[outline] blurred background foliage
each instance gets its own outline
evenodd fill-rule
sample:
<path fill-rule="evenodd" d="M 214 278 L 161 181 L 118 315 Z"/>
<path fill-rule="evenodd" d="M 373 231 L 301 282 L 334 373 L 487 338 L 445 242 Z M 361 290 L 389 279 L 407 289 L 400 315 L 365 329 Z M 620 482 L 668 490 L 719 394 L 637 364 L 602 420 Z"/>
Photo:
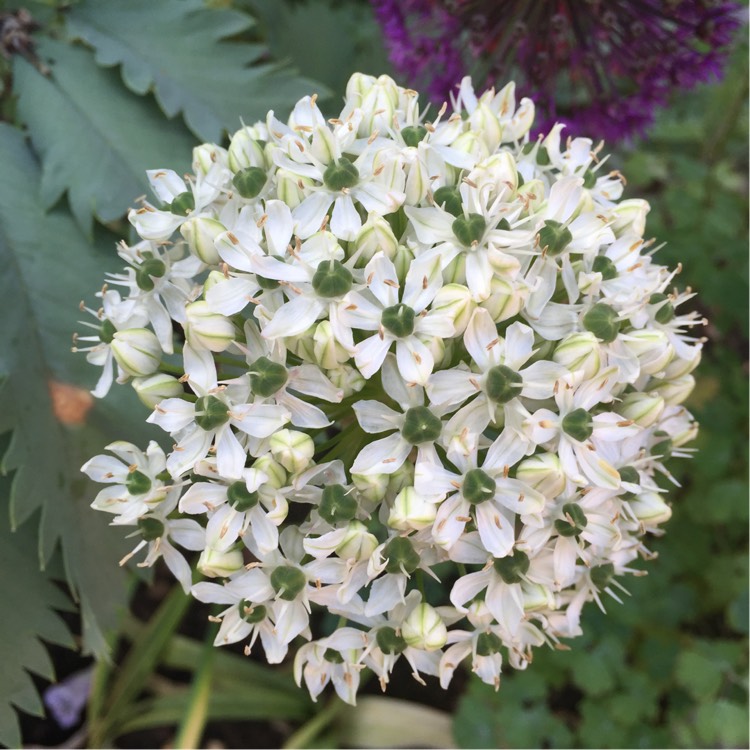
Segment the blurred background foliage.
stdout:
<path fill-rule="evenodd" d="M 86 395 L 95 378 L 82 357 L 69 355 L 69 337 L 81 315 L 75 307 L 82 294 L 92 299 L 105 271 L 118 267 L 113 242 L 128 235 L 122 216 L 135 197 L 144 192 L 146 167 L 187 168 L 191 146 L 205 139 L 220 142 L 244 120 L 251 122 L 272 108 L 283 114 L 297 98 L 313 90 L 334 109 L 352 72 L 391 72 L 369 4 L 360 0 L 135 0 L 126 4 L 111 0 L 0 2 L 0 235 L 2 328 L 0 340 L 0 619 L 0 745 L 28 743 L 134 747 L 164 744 L 183 748 L 214 740 L 228 746 L 689 747 L 748 747 L 748 445 L 748 183 L 747 44 L 739 39 L 724 81 L 676 96 L 644 141 L 610 145 L 613 165 L 629 178 L 625 196 L 650 200 L 649 233 L 661 241 L 660 262 L 684 267 L 676 282 L 696 290 L 695 304 L 707 317 L 705 354 L 689 405 L 702 425 L 695 458 L 669 466 L 682 486 L 673 490 L 673 518 L 651 548 L 658 558 L 646 565 L 649 575 L 626 581 L 631 596 L 622 605 L 608 601 L 606 615 L 590 605 L 583 618 L 584 635 L 566 651 L 538 651 L 530 670 L 506 674 L 499 693 L 466 674 L 445 694 L 433 683 L 422 689 L 404 672 L 385 700 L 371 683 L 353 710 L 332 699 L 315 704 L 292 683 L 288 665 L 273 671 L 232 651 L 205 647 L 214 636 L 204 608 L 193 605 L 160 574 L 148 587 L 116 564 L 129 545 L 87 506 L 95 492 L 77 471 L 82 462 L 115 436 L 141 443 L 156 435 L 142 422 L 145 415 L 126 388 L 94 406 Z M 40 690 L 90 665 L 98 656 L 87 711 L 67 729 L 45 716 Z"/>

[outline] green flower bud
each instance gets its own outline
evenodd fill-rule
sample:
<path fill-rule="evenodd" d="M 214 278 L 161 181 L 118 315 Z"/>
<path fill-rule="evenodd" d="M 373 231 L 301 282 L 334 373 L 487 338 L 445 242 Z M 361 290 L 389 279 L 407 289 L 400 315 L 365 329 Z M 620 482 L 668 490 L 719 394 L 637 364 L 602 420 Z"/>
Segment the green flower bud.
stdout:
<path fill-rule="evenodd" d="M 530 561 L 527 554 L 522 551 L 515 549 L 512 554 L 501 558 L 496 558 L 493 563 L 494 570 L 498 573 L 504 582 L 510 585 L 520 583 L 530 566 Z"/>
<path fill-rule="evenodd" d="M 684 375 L 669 381 L 658 382 L 652 389 L 653 392 L 663 398 L 666 405 L 674 406 L 683 403 L 692 392 L 695 386 L 695 378 L 691 375 Z"/>
<path fill-rule="evenodd" d="M 138 519 L 137 526 L 144 540 L 150 542 L 160 538 L 164 535 L 165 531 L 164 524 L 159 519 L 147 516 Z"/>
<path fill-rule="evenodd" d="M 351 290 L 353 282 L 353 277 L 350 271 L 339 260 L 323 260 L 318 266 L 312 278 L 312 285 L 315 292 L 318 296 L 325 298 L 334 298 L 342 296 Z"/>
<path fill-rule="evenodd" d="M 140 289 L 144 291 L 153 291 L 155 284 L 152 277 L 159 278 L 163 277 L 166 272 L 166 266 L 161 260 L 154 258 L 145 260 L 136 270 L 135 279 L 137 284 Z"/>
<path fill-rule="evenodd" d="M 412 308 L 399 302 L 398 304 L 384 309 L 381 318 L 381 323 L 385 329 L 397 337 L 404 337 L 412 335 L 414 330 L 416 314 Z"/>
<path fill-rule="evenodd" d="M 265 606 L 261 604 L 253 604 L 252 602 L 243 599 L 238 606 L 242 619 L 249 624 L 256 624 L 261 622 L 267 617 L 267 610 Z"/>
<path fill-rule="evenodd" d="M 288 601 L 294 601 L 307 585 L 307 580 L 304 573 L 298 567 L 291 565 L 283 565 L 274 569 L 270 577 L 271 585 L 281 599 Z"/>
<path fill-rule="evenodd" d="M 480 633 L 477 638 L 476 649 L 477 656 L 488 657 L 500 652 L 502 647 L 502 642 L 498 636 L 490 631 L 485 633 Z"/>
<path fill-rule="evenodd" d="M 500 365 L 491 367 L 487 374 L 485 388 L 488 398 L 498 404 L 504 404 L 521 394 L 523 387 L 523 380 L 522 376 L 510 368 L 504 365 Z"/>
<path fill-rule="evenodd" d="M 494 498 L 497 491 L 496 483 L 494 479 L 481 469 L 475 468 L 467 472 L 462 483 L 462 493 L 464 497 L 470 504 L 475 505 Z"/>
<path fill-rule="evenodd" d="M 472 213 L 466 217 L 460 216 L 453 221 L 452 226 L 452 231 L 460 243 L 467 247 L 471 247 L 474 243 L 479 243 L 483 237 L 486 229 L 486 222 L 483 216 L 479 214 Z"/>
<path fill-rule="evenodd" d="M 406 146 L 411 147 L 417 147 L 420 142 L 426 137 L 428 132 L 426 128 L 420 124 L 416 126 L 409 126 L 402 128 L 400 132 Z"/>
<path fill-rule="evenodd" d="M 565 503 L 562 508 L 562 512 L 565 518 L 556 520 L 554 526 L 559 535 L 565 537 L 577 537 L 588 524 L 588 520 L 580 506 L 575 503 Z"/>
<path fill-rule="evenodd" d="M 374 474 L 370 475 L 352 474 L 352 481 L 355 486 L 362 497 L 369 502 L 378 503 L 382 501 L 388 489 L 390 476 L 386 474 Z"/>
<path fill-rule="evenodd" d="M 327 188 L 334 191 L 338 191 L 344 189 L 354 187 L 359 182 L 359 172 L 355 165 L 346 157 L 342 157 L 336 161 L 330 163 L 324 172 L 323 180 Z"/>
<path fill-rule="evenodd" d="M 599 255 L 594 258 L 592 270 L 595 272 L 600 273 L 604 281 L 610 280 L 615 278 L 619 275 L 616 267 L 612 260 L 610 260 L 606 255 Z"/>
<path fill-rule="evenodd" d="M 457 218 L 463 216 L 463 203 L 458 186 L 444 186 L 439 188 L 434 192 L 433 197 L 435 205 L 440 207 Z"/>
<path fill-rule="evenodd" d="M 564 432 L 577 441 L 582 442 L 588 439 L 593 432 L 593 420 L 590 414 L 584 409 L 578 408 L 568 413 L 562 420 L 562 428 Z"/>
<path fill-rule="evenodd" d="M 229 420 L 229 410 L 226 404 L 216 397 L 212 395 L 199 397 L 195 405 L 195 420 L 197 425 L 202 429 L 206 431 L 212 431 L 224 424 Z"/>
<path fill-rule="evenodd" d="M 454 323 L 454 335 L 459 336 L 464 332 L 477 305 L 474 301 L 470 290 L 462 284 L 452 283 L 443 286 L 437 293 L 431 306 L 432 311 L 444 313 L 450 316 Z"/>
<path fill-rule="evenodd" d="M 631 499 L 628 503 L 635 516 L 648 527 L 654 527 L 666 522 L 671 518 L 672 513 L 671 509 L 660 495 L 654 492 L 644 492 Z"/>
<path fill-rule="evenodd" d="M 409 408 L 406 413 L 401 433 L 405 440 L 414 445 L 418 445 L 422 443 L 435 441 L 439 438 L 442 430 L 442 423 L 440 419 L 430 411 L 428 407 L 422 406 L 418 406 Z"/>
<path fill-rule="evenodd" d="M 286 383 L 288 379 L 288 373 L 286 368 L 282 364 L 273 361 L 264 356 L 256 360 L 250 365 L 249 372 L 249 376 L 251 388 L 254 394 L 263 397 L 269 397 L 277 393 Z"/>
<path fill-rule="evenodd" d="M 573 237 L 569 229 L 562 223 L 552 220 L 547 220 L 538 233 L 539 246 L 546 251 L 547 255 L 554 257 L 563 252 L 572 241 Z"/>
<path fill-rule="evenodd" d="M 624 482 L 634 484 L 640 484 L 640 477 L 638 471 L 634 467 L 630 466 L 623 466 L 618 469 L 618 473 L 620 474 L 621 481 Z"/>
<path fill-rule="evenodd" d="M 267 172 L 263 168 L 250 166 L 240 171 L 235 174 L 232 181 L 234 187 L 241 197 L 248 199 L 256 198 L 260 193 L 265 185 L 268 178 Z"/>
<path fill-rule="evenodd" d="M 185 215 L 194 210 L 195 208 L 195 201 L 192 191 L 185 191 L 176 196 L 165 208 L 171 213 L 181 215 Z"/>
<path fill-rule="evenodd" d="M 126 479 L 125 485 L 129 494 L 132 495 L 142 495 L 148 493 L 152 486 L 152 481 L 150 477 L 143 473 L 137 470 L 130 471 Z"/>
<path fill-rule="evenodd" d="M 616 311 L 609 305 L 602 303 L 595 303 L 584 316 L 582 321 L 585 328 L 590 331 L 599 339 L 607 343 L 609 343 L 615 340 L 620 329 L 620 324 Z"/>
<path fill-rule="evenodd" d="M 376 642 L 381 651 L 385 654 L 392 655 L 396 655 L 400 654 L 409 646 L 402 636 L 398 635 L 395 629 L 389 626 L 386 626 L 379 629 L 376 633 Z"/>
<path fill-rule="evenodd" d="M 227 492 L 227 501 L 234 509 L 240 512 L 244 512 L 249 510 L 258 504 L 259 500 L 258 492 L 248 490 L 247 485 L 244 481 L 237 481 L 228 486 Z"/>
<path fill-rule="evenodd" d="M 615 574 L 615 569 L 613 563 L 606 563 L 589 569 L 591 581 L 595 588 L 599 590 L 604 590 L 613 581 Z"/>
<path fill-rule="evenodd" d="M 384 546 L 381 556 L 385 563 L 385 568 L 386 572 L 395 574 L 404 572 L 408 575 L 415 571 L 419 566 L 420 558 L 409 539 L 402 537 L 394 537 Z"/>
<path fill-rule="evenodd" d="M 649 300 L 649 304 L 659 306 L 654 315 L 654 319 L 659 323 L 664 325 L 670 322 L 675 316 L 675 311 L 669 297 L 662 293 L 655 293 L 650 296 Z"/>
<path fill-rule="evenodd" d="M 336 484 L 326 486 L 323 490 L 320 504 L 318 509 L 320 516 L 333 525 L 353 519 L 357 512 L 358 504 L 356 499 L 351 491 L 347 491 L 342 485 Z"/>

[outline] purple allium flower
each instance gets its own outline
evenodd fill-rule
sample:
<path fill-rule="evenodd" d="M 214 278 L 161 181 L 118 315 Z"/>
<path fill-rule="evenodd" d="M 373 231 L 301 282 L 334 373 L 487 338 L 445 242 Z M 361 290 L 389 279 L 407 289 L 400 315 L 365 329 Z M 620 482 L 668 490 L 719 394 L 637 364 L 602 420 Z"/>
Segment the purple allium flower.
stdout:
<path fill-rule="evenodd" d="M 470 74 L 489 85 L 514 79 L 537 104 L 537 125 L 542 132 L 558 121 L 567 123 L 573 133 L 582 130 L 613 140 L 641 133 L 652 123 L 655 109 L 665 104 L 674 88 L 688 88 L 721 75 L 729 44 L 741 21 L 741 5 L 724 0 L 478 0 L 373 0 L 376 14 L 383 27 L 392 61 L 411 85 L 427 88 L 436 104 L 447 99 L 462 75 Z"/>

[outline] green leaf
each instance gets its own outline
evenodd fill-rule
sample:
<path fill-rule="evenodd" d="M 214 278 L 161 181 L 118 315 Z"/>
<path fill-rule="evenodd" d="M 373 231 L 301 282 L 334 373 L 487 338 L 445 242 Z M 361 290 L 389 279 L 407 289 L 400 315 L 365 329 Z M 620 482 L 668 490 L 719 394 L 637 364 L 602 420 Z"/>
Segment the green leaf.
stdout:
<path fill-rule="evenodd" d="M 114 625 L 125 599 L 125 573 L 116 564 L 126 548 L 122 532 L 108 527 L 106 518 L 88 508 L 97 490 L 79 471 L 81 464 L 105 443 L 103 426 L 112 418 L 121 439 L 135 438 L 133 419 L 112 409 L 117 400 L 88 413 L 89 426 L 63 424 L 54 411 L 50 387 L 62 381 L 73 404 L 86 404 L 87 392 L 68 384 L 93 379 L 83 356 L 70 353 L 69 342 L 79 316 L 76 303 L 82 292 L 100 286 L 102 273 L 113 265 L 103 254 L 90 245 L 68 213 L 57 210 L 47 213 L 39 200 L 40 170 L 20 131 L 3 124 L 0 128 L 0 161 L 3 165 L 3 178 L 0 182 L 0 261 L 4 270 L 0 278 L 0 314 L 4 323 L 0 332 L 0 433 L 10 433 L 10 445 L 0 453 L 0 474 L 13 474 L 3 507 L 14 530 L 41 508 L 36 568 L 45 566 L 61 542 L 63 567 L 74 594 L 79 596 L 82 610 L 85 648 L 102 654 L 106 652 L 102 629 Z M 87 417 L 84 408 L 78 416 Z"/>
<path fill-rule="evenodd" d="M 572 743 L 571 733 L 562 720 L 548 710 L 544 702 L 527 700 L 516 678 L 506 680 L 498 692 L 472 676 L 468 689 L 462 697 L 454 717 L 453 734 L 459 747 L 473 748 L 528 747 L 569 747 Z"/>
<path fill-rule="evenodd" d="M 716 660 L 695 651 L 684 651 L 679 655 L 675 671 L 675 678 L 678 684 L 683 687 L 697 700 L 705 701 L 715 697 L 723 682 L 724 664 Z"/>
<path fill-rule="evenodd" d="M 134 0 L 124 3 L 119 0 L 85 0 L 72 8 L 68 21 L 69 33 L 95 47 L 97 61 L 104 66 L 121 65 L 124 83 L 134 92 L 142 95 L 151 90 L 168 118 L 182 112 L 187 124 L 200 138 L 219 142 L 224 130 L 234 131 L 241 126 L 241 118 L 248 122 L 264 118 L 269 109 L 280 109 L 285 114 L 301 96 L 315 92 L 326 93 L 319 84 L 298 76 L 291 70 L 256 62 L 266 51 L 264 45 L 221 41 L 245 31 L 255 24 L 251 17 L 238 11 L 223 9 L 207 9 L 200 0 Z"/>
<path fill-rule="evenodd" d="M 151 102 L 123 90 L 116 72 L 100 69 L 88 51 L 59 41 L 40 39 L 35 50 L 42 59 L 49 60 L 51 75 L 47 78 L 19 56 L 15 56 L 14 75 L 19 117 L 28 127 L 33 145 L 42 158 L 43 166 L 40 193 L 43 206 L 50 209 L 67 191 L 72 212 L 82 228 L 89 230 L 92 215 L 104 222 L 120 219 L 136 198 L 147 190 L 146 169 L 171 168 L 181 172 L 189 166 L 193 138 L 180 124 L 167 123 Z"/>
<path fill-rule="evenodd" d="M 0 744 L 10 747 L 21 747 L 21 737 L 14 706 L 28 713 L 39 716 L 45 712 L 29 671 L 49 680 L 54 679 L 53 665 L 41 640 L 73 648 L 73 639 L 65 624 L 54 610 L 71 610 L 71 602 L 52 581 L 48 574 L 39 570 L 34 549 L 35 543 L 33 526 L 28 524 L 16 533 L 11 532 L 4 500 L 7 495 L 9 479 L 4 477 L 0 482 L 0 568 L 0 601 L 4 602 L 3 613 L 0 619 L 0 663 L 3 667 L 0 682 Z"/>

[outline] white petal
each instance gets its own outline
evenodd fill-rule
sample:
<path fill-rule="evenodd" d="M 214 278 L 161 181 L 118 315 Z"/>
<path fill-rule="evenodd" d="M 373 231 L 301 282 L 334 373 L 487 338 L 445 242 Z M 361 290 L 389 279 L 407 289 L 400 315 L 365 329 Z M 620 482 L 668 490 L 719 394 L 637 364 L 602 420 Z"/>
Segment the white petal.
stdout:
<path fill-rule="evenodd" d="M 272 320 L 263 330 L 263 338 L 269 338 L 297 336 L 312 326 L 324 310 L 320 301 L 316 297 L 305 295 L 300 295 L 284 305 L 274 313 Z"/>
<path fill-rule="evenodd" d="M 342 195 L 335 199 L 330 225 L 331 232 L 337 237 L 343 240 L 350 241 L 355 239 L 362 225 L 362 220 L 353 203 L 351 196 L 347 195 Z"/>
<path fill-rule="evenodd" d="M 353 406 L 353 410 L 362 429 L 367 433 L 374 434 L 398 428 L 403 418 L 402 415 L 396 412 L 386 405 L 374 400 L 366 400 L 357 402 Z"/>
<path fill-rule="evenodd" d="M 375 474 L 379 473 L 392 474 L 401 467 L 412 449 L 412 445 L 402 438 L 398 431 L 392 435 L 373 442 L 365 446 L 358 455 L 351 468 L 351 473 L 366 474 Z"/>
<path fill-rule="evenodd" d="M 385 335 L 382 339 L 378 333 L 357 344 L 354 351 L 355 363 L 364 378 L 370 379 L 380 368 L 393 341 L 392 337 Z"/>
<path fill-rule="evenodd" d="M 324 218 L 333 200 L 333 196 L 325 190 L 317 190 L 304 199 L 294 210 L 292 213 L 295 225 L 295 230 L 301 239 L 305 239 L 309 237 L 320 230 Z"/>
<path fill-rule="evenodd" d="M 429 349 L 415 336 L 411 336 L 405 339 L 397 341 L 396 352 L 399 370 L 407 385 L 415 383 L 421 385 L 426 384 L 434 366 L 434 359 Z"/>

